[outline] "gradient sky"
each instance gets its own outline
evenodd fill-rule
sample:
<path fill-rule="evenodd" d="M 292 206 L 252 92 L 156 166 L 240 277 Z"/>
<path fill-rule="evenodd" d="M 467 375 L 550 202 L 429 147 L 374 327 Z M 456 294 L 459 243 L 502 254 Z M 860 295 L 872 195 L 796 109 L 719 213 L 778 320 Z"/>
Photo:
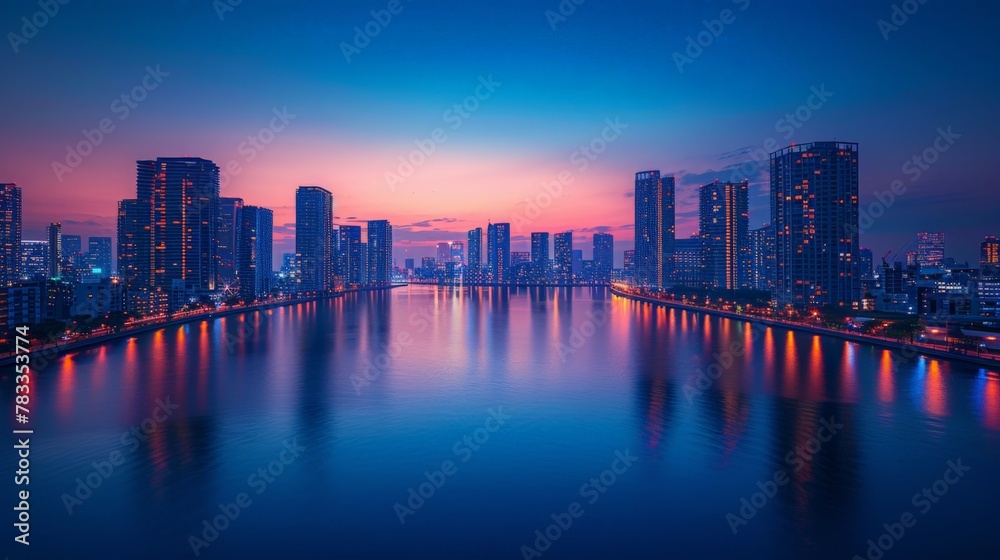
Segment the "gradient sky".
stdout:
<path fill-rule="evenodd" d="M 678 177 L 678 238 L 697 231 L 697 187 L 716 178 L 732 179 L 734 167 L 765 146 L 835 139 L 860 143 L 862 208 L 899 178 L 908 188 L 861 236 L 877 255 L 913 246 L 916 231 L 945 231 L 948 256 L 975 261 L 982 236 L 1000 233 L 1000 195 L 993 180 L 1000 115 L 996 102 L 1000 40 L 994 28 L 1000 7 L 968 1 L 929 0 L 885 39 L 877 21 L 893 15 L 892 1 L 800 2 L 781 9 L 760 0 L 730 0 L 658 2 L 586 0 L 553 29 L 545 14 L 560 2 L 410 2 L 348 63 L 340 48 L 389 1 L 307 2 L 244 0 L 220 19 L 211 0 L 124 2 L 70 1 L 15 53 L 9 38 L 40 8 L 35 0 L 6 0 L 0 8 L 3 127 L 0 181 L 15 181 L 24 188 L 25 239 L 42 238 L 47 222 L 62 221 L 64 234 L 114 235 L 116 200 L 135 196 L 135 160 L 160 156 L 199 155 L 224 166 L 234 159 L 243 169 L 224 185 L 223 194 L 275 210 L 275 254 L 294 249 L 294 187 L 319 184 L 334 192 L 337 223 L 386 218 L 393 222 L 397 258 L 432 256 L 435 242 L 465 239 L 467 230 L 513 219 L 566 169 L 574 180 L 515 237 L 513 250 L 526 250 L 529 231 L 577 231 L 576 243 L 589 259 L 593 231 L 614 233 L 617 264 L 632 242 L 634 172 L 653 168 Z M 438 127 L 448 136 L 405 182 L 390 190 L 385 175 Z M 116 128 L 60 182 L 52 166 L 106 117 Z M 672 57 L 727 8 L 736 18 L 680 72 Z M 250 162 L 238 147 L 284 107 L 296 117 Z M 585 171 L 570 161 L 573 153 L 603 132 L 607 118 L 629 125 Z M 149 65 L 170 74 L 122 121 L 112 102 L 141 83 Z M 961 136 L 915 181 L 901 169 L 908 160 L 932 146 L 941 127 Z M 444 112 L 474 93 L 482 76 L 502 84 L 454 131 Z M 766 164 L 751 172 L 751 227 L 769 220 Z M 821 87 L 833 94 L 792 133 L 778 121 L 801 106 Z"/>

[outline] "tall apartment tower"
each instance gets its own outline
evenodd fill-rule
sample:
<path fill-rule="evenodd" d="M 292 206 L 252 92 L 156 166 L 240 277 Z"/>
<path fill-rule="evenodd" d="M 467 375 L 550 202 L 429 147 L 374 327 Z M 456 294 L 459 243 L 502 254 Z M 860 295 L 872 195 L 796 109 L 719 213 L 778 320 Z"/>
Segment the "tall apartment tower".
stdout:
<path fill-rule="evenodd" d="M 653 287 L 666 287 L 672 284 L 674 246 L 675 236 L 675 177 L 661 177 L 659 171 L 644 171 L 636 174 L 635 181 L 635 229 L 634 278 L 636 284 Z"/>
<path fill-rule="evenodd" d="M 746 288 L 749 283 L 750 250 L 749 233 L 749 210 L 748 181 L 737 183 L 728 182 L 722 183 L 717 181 L 701 187 L 699 194 L 699 229 L 702 240 L 702 280 L 705 286 L 712 289 L 734 290 Z"/>
<path fill-rule="evenodd" d="M 367 240 L 367 247 L 368 257 L 367 261 L 368 271 L 368 283 L 377 286 L 386 286 L 391 284 L 393 264 L 392 255 L 392 227 L 389 221 L 385 220 L 368 221 Z"/>
<path fill-rule="evenodd" d="M 299 186 L 296 191 L 296 226 L 295 239 L 298 274 L 296 279 L 298 292 L 324 292 L 333 288 L 333 250 L 332 243 L 333 211 L 332 192 L 317 186 Z"/>
<path fill-rule="evenodd" d="M 240 295 L 249 300 L 263 299 L 270 294 L 273 269 L 272 245 L 273 241 L 273 213 L 270 209 L 247 205 L 242 206 L 239 213 L 240 221 L 238 225 L 239 231 L 237 236 L 238 242 L 236 249 L 237 274 Z"/>
<path fill-rule="evenodd" d="M 21 270 L 22 217 L 22 196 L 21 189 L 14 183 L 0 183 L 0 289 L 20 280 Z"/>
<path fill-rule="evenodd" d="M 573 232 L 563 232 L 554 234 L 554 271 L 556 283 L 567 285 L 573 282 Z"/>
<path fill-rule="evenodd" d="M 789 146 L 771 154 L 770 161 L 771 222 L 776 230 L 776 285 L 775 296 L 778 303 L 784 305 L 857 307 L 862 296 L 859 269 L 858 144 L 832 141 L 825 141 Z"/>
<path fill-rule="evenodd" d="M 488 255 L 487 265 L 492 284 L 504 284 L 510 282 L 510 223 L 499 223 L 497 224 L 489 224 L 487 233 Z"/>
<path fill-rule="evenodd" d="M 548 232 L 533 232 L 531 235 L 531 282 L 540 284 L 548 282 L 549 270 L 550 237 Z"/>
<path fill-rule="evenodd" d="M 920 269 L 936 268 L 940 268 L 944 261 L 945 243 L 945 234 L 938 232 L 919 232 L 917 235 L 917 258 Z"/>
<path fill-rule="evenodd" d="M 611 272 L 613 268 L 614 242 L 613 234 L 601 233 L 596 233 L 593 237 L 593 258 L 595 270 L 595 279 L 600 283 L 609 283 L 611 278 Z"/>

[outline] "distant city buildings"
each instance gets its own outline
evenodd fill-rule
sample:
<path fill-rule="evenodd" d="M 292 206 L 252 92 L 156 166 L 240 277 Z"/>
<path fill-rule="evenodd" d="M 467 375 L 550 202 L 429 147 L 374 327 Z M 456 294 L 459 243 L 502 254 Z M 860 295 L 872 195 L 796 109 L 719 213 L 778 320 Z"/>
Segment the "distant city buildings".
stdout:
<path fill-rule="evenodd" d="M 772 292 L 775 286 L 775 227 L 765 224 L 763 227 L 750 231 L 749 237 L 750 241 L 750 271 L 749 288 L 756 290 Z"/>
<path fill-rule="evenodd" d="M 48 278 L 58 278 L 62 276 L 63 268 L 62 266 L 63 258 L 61 224 L 57 222 L 53 222 L 47 226 L 46 233 L 49 253 L 47 258 L 48 272 Z"/>
<path fill-rule="evenodd" d="M 776 257 L 775 296 L 778 305 L 856 307 L 860 304 L 858 201 L 858 145 L 853 143 L 831 142 L 815 142 L 790 146 L 771 154 L 770 173 L 771 221 L 776 230 Z"/>
<path fill-rule="evenodd" d="M 569 285 L 573 282 L 573 232 L 564 232 L 555 234 L 554 239 L 554 279 L 557 284 Z"/>
<path fill-rule="evenodd" d="M 90 276 L 100 278 L 110 278 L 113 272 L 112 261 L 112 251 L 113 239 L 110 237 L 88 237 L 88 251 L 86 255 L 87 265 L 89 269 Z"/>
<path fill-rule="evenodd" d="M 940 268 L 944 260 L 945 244 L 945 237 L 944 233 L 921 232 L 917 234 L 917 261 L 921 269 L 936 268 Z"/>
<path fill-rule="evenodd" d="M 598 283 L 608 283 L 611 279 L 611 274 L 614 267 L 614 238 L 612 234 L 604 233 L 596 233 L 593 237 L 593 251 L 594 281 Z"/>
<path fill-rule="evenodd" d="M 980 266 L 984 269 L 996 272 L 1000 272 L 1000 240 L 995 236 L 986 236 L 984 240 L 980 245 Z"/>

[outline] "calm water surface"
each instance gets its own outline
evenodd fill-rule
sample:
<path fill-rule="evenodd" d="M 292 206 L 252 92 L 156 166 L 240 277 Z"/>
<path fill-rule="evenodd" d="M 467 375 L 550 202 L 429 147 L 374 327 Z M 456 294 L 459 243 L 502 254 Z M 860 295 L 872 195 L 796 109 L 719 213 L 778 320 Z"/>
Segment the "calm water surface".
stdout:
<path fill-rule="evenodd" d="M 995 371 L 925 358 L 903 359 L 884 349 L 631 302 L 601 289 L 452 289 L 414 286 L 167 328 L 64 357 L 38 374 L 34 390 L 31 552 L 46 558 L 194 558 L 190 536 L 205 538 L 205 524 L 245 493 L 239 515 L 199 550 L 199 558 L 525 558 L 533 547 L 545 558 L 852 558 L 908 512 L 914 521 L 883 558 L 992 558 L 1000 541 L 995 505 L 1000 492 L 1000 376 Z M 969 470 L 936 487 L 945 495 L 913 498 L 935 484 L 958 459 Z M 12 375 L 5 373 L 3 407 L 11 407 Z"/>

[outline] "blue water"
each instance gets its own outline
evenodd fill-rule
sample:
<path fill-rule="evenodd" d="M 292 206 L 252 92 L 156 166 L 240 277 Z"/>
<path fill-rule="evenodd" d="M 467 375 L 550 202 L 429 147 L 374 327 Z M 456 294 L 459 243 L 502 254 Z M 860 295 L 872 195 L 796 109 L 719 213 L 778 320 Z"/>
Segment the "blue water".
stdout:
<path fill-rule="evenodd" d="M 600 289 L 460 289 L 414 286 L 170 327 L 69 355 L 38 372 L 33 391 L 30 548 L 10 544 L 10 558 L 286 558 L 841 558 L 864 557 L 890 524 L 899 524 L 882 558 L 993 558 L 1000 540 L 995 505 L 1000 489 L 1000 374 L 974 366 L 919 357 L 907 359 L 884 349 L 632 302 Z M 13 367 L 3 374 L 3 407 L 12 408 Z M 8 450 L 10 479 L 16 458 Z"/>

